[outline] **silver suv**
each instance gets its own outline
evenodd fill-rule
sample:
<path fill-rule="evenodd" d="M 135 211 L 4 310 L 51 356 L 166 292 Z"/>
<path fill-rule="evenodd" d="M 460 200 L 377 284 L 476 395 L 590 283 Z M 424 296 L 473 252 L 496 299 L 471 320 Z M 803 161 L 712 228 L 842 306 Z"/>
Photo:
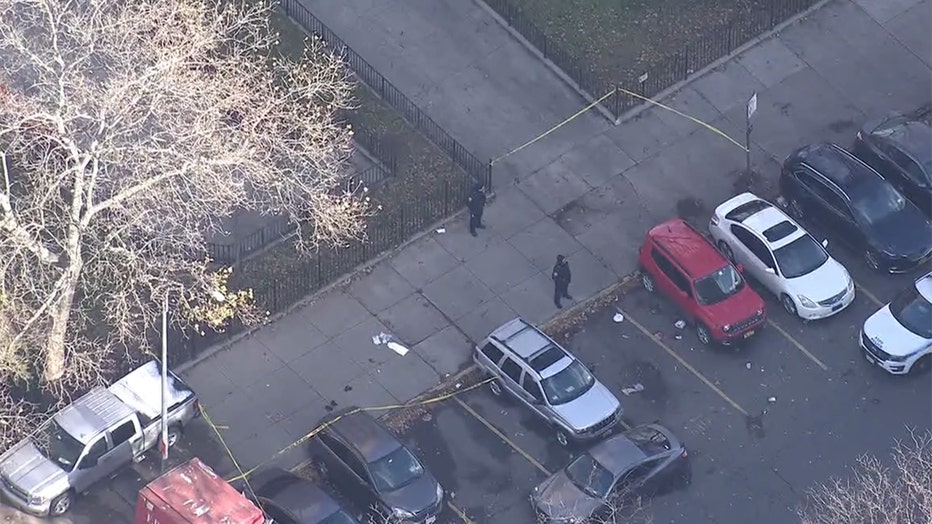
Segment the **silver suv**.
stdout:
<path fill-rule="evenodd" d="M 608 432 L 618 424 L 622 411 L 619 401 L 581 362 L 535 327 L 519 317 L 499 327 L 475 348 L 473 358 L 477 365 L 497 380 L 490 383 L 491 391 L 498 396 L 505 390 L 542 418 L 555 427 L 559 443 L 565 446 L 570 440 L 579 441 L 594 439 Z"/>

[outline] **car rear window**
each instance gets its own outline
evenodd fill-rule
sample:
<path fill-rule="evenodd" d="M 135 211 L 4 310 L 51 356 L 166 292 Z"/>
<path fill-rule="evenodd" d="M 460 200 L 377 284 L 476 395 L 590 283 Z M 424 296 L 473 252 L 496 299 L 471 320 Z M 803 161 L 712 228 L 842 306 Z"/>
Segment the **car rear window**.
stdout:
<path fill-rule="evenodd" d="M 733 221 L 742 222 L 749 217 L 765 209 L 772 207 L 772 205 L 766 201 L 757 199 L 740 205 L 724 216 L 726 218 Z"/>
<path fill-rule="evenodd" d="M 562 359 L 566 356 L 565 352 L 555 346 L 552 345 L 538 355 L 531 359 L 529 363 L 534 371 L 541 372 Z"/>
<path fill-rule="evenodd" d="M 661 432 L 651 427 L 634 428 L 625 435 L 642 451 L 648 456 L 651 456 L 671 449 L 670 443 L 667 437 Z"/>
<path fill-rule="evenodd" d="M 788 221 L 783 221 L 763 231 L 763 234 L 768 241 L 772 243 L 780 240 L 799 230 L 796 226 Z"/>

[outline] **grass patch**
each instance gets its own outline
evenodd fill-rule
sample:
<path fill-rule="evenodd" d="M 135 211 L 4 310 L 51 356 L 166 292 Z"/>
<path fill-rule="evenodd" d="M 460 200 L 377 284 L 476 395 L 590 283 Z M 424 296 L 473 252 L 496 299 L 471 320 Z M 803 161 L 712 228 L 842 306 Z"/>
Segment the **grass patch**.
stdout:
<path fill-rule="evenodd" d="M 756 10 L 767 4 L 766 0 L 511 0 L 512 4 L 520 8 L 523 15 L 539 29 L 553 42 L 578 61 L 588 64 L 600 85 L 609 86 L 619 83 L 630 85 L 642 74 L 682 50 L 687 43 L 707 35 L 740 13 Z M 603 93 L 591 93 L 596 97 Z"/>
<path fill-rule="evenodd" d="M 276 303 L 291 302 L 329 282 L 386 249 L 397 246 L 412 234 L 465 205 L 465 195 L 458 197 L 469 185 L 468 175 L 444 153 L 428 140 L 360 81 L 356 87 L 356 106 L 349 117 L 355 125 L 366 129 L 392 150 L 396 158 L 396 173 L 370 193 L 373 200 L 382 210 L 368 222 L 366 246 L 356 242 L 343 249 L 352 253 L 341 253 L 340 249 L 325 250 L 309 258 L 298 253 L 291 242 L 282 242 L 240 264 L 233 280 L 234 285 L 254 288 L 258 300 L 271 309 Z M 291 58 L 301 58 L 306 35 L 305 31 L 288 17 L 276 12 L 271 19 L 272 26 L 280 35 L 278 52 Z M 276 298 L 267 298 L 275 292 Z M 287 292 L 288 296 L 283 299 L 281 295 Z"/>

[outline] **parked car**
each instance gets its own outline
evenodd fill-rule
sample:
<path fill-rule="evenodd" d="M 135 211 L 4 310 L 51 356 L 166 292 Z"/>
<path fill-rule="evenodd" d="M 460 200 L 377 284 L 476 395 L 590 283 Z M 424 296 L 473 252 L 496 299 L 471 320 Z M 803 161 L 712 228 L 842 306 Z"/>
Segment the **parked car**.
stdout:
<path fill-rule="evenodd" d="M 580 523 L 606 516 L 633 497 L 657 495 L 688 483 L 692 476 L 686 448 L 669 430 L 661 426 L 652 424 L 637 427 L 596 444 L 592 448 L 573 459 L 566 467 L 556 472 L 532 490 L 531 501 L 540 522 L 567 523 Z"/>
<path fill-rule="evenodd" d="M 898 294 L 893 300 L 871 316 L 864 322 L 859 338 L 861 347 L 867 360 L 893 374 L 900 375 L 912 372 L 920 373 L 927 372 L 932 368 L 932 272 L 919 278 L 911 285 Z"/>
<path fill-rule="evenodd" d="M 702 235 L 682 219 L 672 219 L 649 230 L 639 252 L 639 262 L 642 284 L 649 293 L 661 292 L 672 300 L 695 325 L 699 340 L 704 344 L 719 343 L 727 346 L 752 336 L 763 327 L 766 320 L 766 312 L 763 300 L 746 282 L 741 274 L 743 267 L 735 266 Z"/>
<path fill-rule="evenodd" d="M 905 196 L 926 213 L 926 217 L 932 217 L 932 129 L 926 123 L 910 119 L 902 115 L 892 113 L 883 117 L 869 121 L 863 125 L 857 134 L 853 149 L 856 155 L 875 169 Z"/>
<path fill-rule="evenodd" d="M 334 413 L 322 421 L 323 429 L 313 441 L 313 463 L 321 476 L 328 479 L 347 496 L 363 507 L 372 508 L 378 515 L 396 522 L 432 524 L 442 507 L 444 492 L 440 484 L 415 455 L 379 422 L 367 414 L 352 407 Z"/>
<path fill-rule="evenodd" d="M 70 509 L 76 493 L 83 493 L 93 484 L 112 475 L 123 467 L 141 459 L 159 441 L 161 422 L 161 379 L 159 362 L 150 361 L 122 378 L 108 388 L 97 387 L 58 412 L 37 431 L 0 456 L 0 491 L 5 501 L 24 512 L 40 516 L 60 516 Z M 196 394 L 176 375 L 168 372 L 169 406 L 167 416 L 169 427 L 168 446 L 174 445 L 186 425 L 199 414 Z"/>
<path fill-rule="evenodd" d="M 138 493 L 134 524 L 275 524 L 268 522 L 260 509 L 196 457 L 161 475 L 142 488 Z"/>
<path fill-rule="evenodd" d="M 718 248 L 732 263 L 743 265 L 747 273 L 775 295 L 789 314 L 808 320 L 830 317 L 849 306 L 855 297 L 855 286 L 847 270 L 826 252 L 827 240 L 818 242 L 806 231 L 777 207 L 751 193 L 743 193 L 728 200 L 716 208 L 710 221 L 709 230 Z"/>
<path fill-rule="evenodd" d="M 280 468 L 271 467 L 258 471 L 249 477 L 249 487 L 245 494 L 258 505 L 274 524 L 358 524 L 357 520 L 351 516 L 323 490 L 312 482 Z"/>
<path fill-rule="evenodd" d="M 788 210 L 798 220 L 818 223 L 838 240 L 861 253 L 870 268 L 891 273 L 902 273 L 911 271 L 932 258 L 932 224 L 922 211 L 907 199 L 871 167 L 838 145 L 826 143 L 819 143 L 801 148 L 788 156 L 784 163 L 780 180 L 781 191 L 788 204 Z"/>
<path fill-rule="evenodd" d="M 578 442 L 597 438 L 612 430 L 619 422 L 622 412 L 621 404 L 615 396 L 593 376 L 583 363 L 538 329 L 520 317 L 497 328 L 474 349 L 473 358 L 479 368 L 497 379 L 489 384 L 492 392 L 498 396 L 504 391 L 555 428 L 558 442 L 565 446 L 571 441 Z"/>

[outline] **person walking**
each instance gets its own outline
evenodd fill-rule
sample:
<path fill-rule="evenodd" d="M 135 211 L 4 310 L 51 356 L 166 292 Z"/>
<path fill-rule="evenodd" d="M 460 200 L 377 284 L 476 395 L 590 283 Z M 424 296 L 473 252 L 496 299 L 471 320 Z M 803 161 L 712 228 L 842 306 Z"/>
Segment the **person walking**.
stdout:
<path fill-rule="evenodd" d="M 554 292 L 554 303 L 557 308 L 562 308 L 561 299 L 565 298 L 573 301 L 573 297 L 568 292 L 568 287 L 571 281 L 571 272 L 568 263 L 563 255 L 558 255 L 556 259 L 556 263 L 553 268 L 552 277 L 555 285 Z"/>
<path fill-rule="evenodd" d="M 467 200 L 467 205 L 470 215 L 469 227 L 471 235 L 476 237 L 477 233 L 476 229 L 485 229 L 485 226 L 482 222 L 482 217 L 486 200 L 486 196 L 484 192 L 484 184 L 478 182 L 474 187 Z"/>

